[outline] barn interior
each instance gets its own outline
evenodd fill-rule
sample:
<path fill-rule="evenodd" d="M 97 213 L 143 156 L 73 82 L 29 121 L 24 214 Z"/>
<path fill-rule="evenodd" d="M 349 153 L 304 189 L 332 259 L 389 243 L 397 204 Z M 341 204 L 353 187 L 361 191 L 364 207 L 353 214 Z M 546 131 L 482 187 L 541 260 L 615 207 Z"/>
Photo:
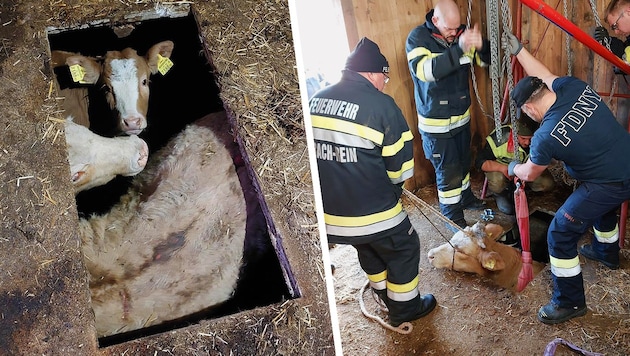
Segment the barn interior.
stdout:
<path fill-rule="evenodd" d="M 0 75 L 10 84 L 0 87 L 3 133 L 0 138 L 0 180 L 2 256 L 0 343 L 1 354 L 76 354 L 80 355 L 163 354 L 334 354 L 332 326 L 313 197 L 301 115 L 301 105 L 289 13 L 288 2 L 213 1 L 196 4 L 180 2 L 110 0 L 91 2 L 70 0 L 46 2 L 23 0 L 0 4 L 1 31 Z M 152 77 L 148 128 L 144 135 L 153 153 L 192 120 L 210 113 L 223 115 L 217 133 L 233 132 L 229 137 L 238 153 L 247 160 L 251 187 L 258 195 L 268 241 L 267 251 L 243 278 L 233 299 L 210 314 L 204 311 L 169 326 L 103 340 L 97 339 L 85 266 L 79 249 L 78 217 L 107 209 L 129 182 L 115 181 L 105 197 L 87 196 L 76 199 L 68 177 L 68 165 L 59 100 L 53 87 L 54 74 L 49 67 L 50 49 L 62 48 L 97 55 L 108 47 L 135 46 L 140 54 L 154 41 L 167 37 L 176 41 L 172 69 L 163 77 Z"/>
<path fill-rule="evenodd" d="M 225 115 L 218 85 L 214 74 L 216 70 L 212 65 L 211 51 L 200 40 L 199 27 L 193 12 L 179 16 L 170 16 L 131 22 L 106 25 L 102 23 L 81 25 L 77 28 L 49 29 L 48 36 L 51 51 L 59 50 L 77 53 L 97 58 L 109 50 L 136 49 L 141 56 L 154 44 L 168 39 L 176 43 L 171 59 L 174 65 L 165 75 L 158 73 L 151 76 L 149 104 L 147 116 L 148 126 L 139 136 L 146 141 L 149 147 L 149 159 L 188 125 L 209 114 L 219 113 L 212 128 L 217 136 L 222 138 L 235 161 L 244 162 L 249 176 L 242 182 L 244 191 L 258 191 L 259 183 L 253 182 L 251 164 L 241 145 L 242 139 L 233 137 L 231 133 L 236 132 L 235 120 Z M 255 231 L 246 236 L 244 261 L 233 297 L 221 304 L 162 324 L 99 338 L 99 345 L 103 347 L 187 326 L 208 318 L 218 317 L 299 297 L 297 287 L 284 251 L 273 247 L 269 232 L 265 230 L 263 238 L 253 237 Z M 104 185 L 80 192 L 76 197 L 78 215 L 84 219 L 94 214 L 106 214 L 130 188 L 133 177 L 118 177 Z M 111 136 L 116 130 L 116 122 L 109 118 L 109 108 L 98 86 L 88 86 L 88 113 L 90 120 L 90 130 L 102 136 Z M 260 203 L 253 209 L 244 212 L 249 220 L 260 219 L 249 224 L 274 227 L 273 219 L 262 211 L 265 202 L 262 194 L 257 194 Z M 130 14 L 132 18 L 141 16 Z"/>

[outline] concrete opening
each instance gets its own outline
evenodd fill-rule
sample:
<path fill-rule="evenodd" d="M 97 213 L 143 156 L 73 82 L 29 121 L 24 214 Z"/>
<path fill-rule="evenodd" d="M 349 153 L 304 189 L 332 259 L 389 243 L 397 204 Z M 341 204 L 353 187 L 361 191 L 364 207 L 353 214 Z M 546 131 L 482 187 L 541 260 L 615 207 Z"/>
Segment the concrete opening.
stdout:
<path fill-rule="evenodd" d="M 186 326 L 206 319 L 218 317 L 299 297 L 297 284 L 293 276 L 279 236 L 271 218 L 245 149 L 242 139 L 233 134 L 237 132 L 235 120 L 225 108 L 220 98 L 209 49 L 201 42 L 196 18 L 192 10 L 185 13 L 173 13 L 166 17 L 150 12 L 128 16 L 131 20 L 126 23 L 94 23 L 72 28 L 48 28 L 48 38 L 51 50 L 62 50 L 95 57 L 102 56 L 107 50 L 121 50 L 127 46 L 135 49 L 142 56 L 152 44 L 165 40 L 172 40 L 175 44 L 171 59 L 174 65 L 166 75 L 151 75 L 149 105 L 147 115 L 148 126 L 139 136 L 147 142 L 149 149 L 149 162 L 154 153 L 164 147 L 189 124 L 200 118 L 212 115 L 214 120 L 211 128 L 230 153 L 239 174 L 239 180 L 245 196 L 250 195 L 247 206 L 247 232 L 245 237 L 243 259 L 236 287 L 232 295 L 227 301 L 182 317 L 156 325 L 99 337 L 99 345 L 103 347 Z M 75 197 L 80 218 L 88 218 L 94 214 L 106 214 L 130 188 L 134 177 L 119 177 L 105 185 L 81 192 Z M 106 104 L 97 87 L 88 87 L 90 130 L 102 136 L 112 137 L 115 129 L 101 117 L 108 111 L 103 109 Z"/>

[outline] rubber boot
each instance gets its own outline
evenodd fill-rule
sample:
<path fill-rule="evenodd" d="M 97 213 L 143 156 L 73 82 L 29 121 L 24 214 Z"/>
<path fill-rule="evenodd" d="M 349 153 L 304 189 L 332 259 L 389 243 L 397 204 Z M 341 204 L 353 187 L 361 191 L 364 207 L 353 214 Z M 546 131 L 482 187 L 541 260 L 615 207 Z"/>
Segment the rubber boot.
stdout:
<path fill-rule="evenodd" d="M 515 209 L 513 193 L 511 190 L 507 189 L 499 193 L 494 193 L 495 200 L 498 210 L 507 215 L 515 215 Z"/>

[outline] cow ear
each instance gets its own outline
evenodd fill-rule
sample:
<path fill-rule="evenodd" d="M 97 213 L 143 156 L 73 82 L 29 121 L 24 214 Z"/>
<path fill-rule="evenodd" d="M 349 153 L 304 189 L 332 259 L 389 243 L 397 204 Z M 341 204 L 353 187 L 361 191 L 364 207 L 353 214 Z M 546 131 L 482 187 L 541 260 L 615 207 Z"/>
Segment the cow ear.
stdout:
<path fill-rule="evenodd" d="M 74 65 L 78 65 L 82 68 L 83 74 L 81 81 L 81 83 L 86 84 L 95 84 L 98 80 L 101 74 L 101 65 L 95 60 L 91 58 L 84 56 L 76 54 L 66 57 L 66 63 L 70 68 Z"/>
<path fill-rule="evenodd" d="M 480 261 L 483 267 L 488 270 L 493 271 L 497 271 L 505 269 L 505 262 L 501 256 L 501 255 L 496 252 L 492 251 L 488 252 L 485 251 L 480 253 Z"/>
<path fill-rule="evenodd" d="M 486 236 L 490 238 L 492 240 L 496 240 L 503 234 L 504 230 L 501 225 L 490 223 L 485 226 L 485 230 Z"/>
<path fill-rule="evenodd" d="M 166 41 L 160 42 L 152 46 L 145 55 L 145 59 L 146 59 L 152 74 L 158 73 L 158 69 L 159 61 L 160 57 L 165 58 L 170 58 L 174 47 L 174 42 L 166 40 Z"/>
<path fill-rule="evenodd" d="M 90 164 L 79 164 L 71 167 L 71 181 L 75 188 L 75 189 L 80 190 L 80 188 L 87 184 L 91 179 L 91 174 L 92 170 Z"/>

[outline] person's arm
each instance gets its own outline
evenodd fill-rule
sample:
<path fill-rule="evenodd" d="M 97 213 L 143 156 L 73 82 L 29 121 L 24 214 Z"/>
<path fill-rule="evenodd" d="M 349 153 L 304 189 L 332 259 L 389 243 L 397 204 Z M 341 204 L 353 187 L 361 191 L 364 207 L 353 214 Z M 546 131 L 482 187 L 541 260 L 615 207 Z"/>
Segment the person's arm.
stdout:
<path fill-rule="evenodd" d="M 509 179 L 510 177 L 508 173 L 508 166 L 506 165 L 493 160 L 485 160 L 481 166 L 481 170 L 485 172 L 501 172 L 505 177 Z"/>
<path fill-rule="evenodd" d="M 553 82 L 558 76 L 550 72 L 548 68 L 541 62 L 534 57 L 530 52 L 525 49 L 517 38 L 512 33 L 508 33 L 509 48 L 512 55 L 515 55 L 522 67 L 528 75 L 538 77 L 546 84 L 549 89 L 553 91 L 552 86 Z"/>
<path fill-rule="evenodd" d="M 523 180 L 527 182 L 533 181 L 539 177 L 542 173 L 548 166 L 548 165 L 541 166 L 533 163 L 528 159 L 525 163 L 521 164 L 515 161 L 511 162 L 508 167 L 508 173 L 511 177 L 514 175 Z"/>

